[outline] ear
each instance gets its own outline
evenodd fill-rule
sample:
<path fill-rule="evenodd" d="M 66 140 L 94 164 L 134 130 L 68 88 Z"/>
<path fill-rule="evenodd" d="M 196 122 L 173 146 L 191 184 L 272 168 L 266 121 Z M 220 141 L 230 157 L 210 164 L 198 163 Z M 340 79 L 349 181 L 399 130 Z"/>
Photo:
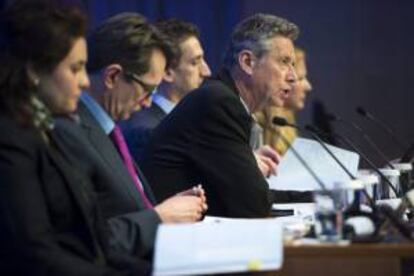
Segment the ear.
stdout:
<path fill-rule="evenodd" d="M 247 50 L 242 50 L 238 55 L 238 62 L 241 69 L 243 71 L 247 74 L 250 75 L 252 75 L 254 66 L 255 66 L 256 60 L 256 58 L 252 52 L 253 51 Z"/>
<path fill-rule="evenodd" d="M 121 65 L 117 64 L 112 64 L 110 65 L 105 67 L 102 73 L 102 77 L 103 83 L 107 89 L 112 89 L 114 88 L 121 77 L 121 73 L 123 72 L 123 69 Z"/>
<path fill-rule="evenodd" d="M 164 81 L 168 83 L 171 83 L 175 81 L 175 71 L 173 69 L 169 68 L 168 67 L 165 71 L 163 78 L 163 82 Z"/>

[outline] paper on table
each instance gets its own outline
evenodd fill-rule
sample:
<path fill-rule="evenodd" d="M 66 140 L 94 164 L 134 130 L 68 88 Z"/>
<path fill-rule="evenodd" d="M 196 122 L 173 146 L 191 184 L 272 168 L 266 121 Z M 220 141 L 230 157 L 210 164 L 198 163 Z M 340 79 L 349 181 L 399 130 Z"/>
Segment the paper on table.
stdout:
<path fill-rule="evenodd" d="M 348 182 L 350 178 L 335 161 L 322 147 L 320 144 L 313 140 L 302 138 L 296 138 L 292 146 L 297 151 L 328 189 L 332 189 L 335 182 Z M 270 188 L 276 190 L 296 190 L 300 191 L 313 190 L 319 190 L 320 188 L 317 182 L 289 149 L 283 158 L 278 168 L 278 175 L 270 177 L 268 181 Z M 359 162 L 359 155 L 354 152 L 346 150 L 326 144 L 335 155 L 353 175 L 356 175 Z"/>
<path fill-rule="evenodd" d="M 262 270 L 279 269 L 282 264 L 283 256 L 282 227 L 275 219 L 233 219 L 223 220 L 215 219 L 205 223 L 170 225 L 159 225 L 155 247 L 154 270 L 154 275 L 177 275 L 204 274 L 247 271 L 252 270 Z"/>

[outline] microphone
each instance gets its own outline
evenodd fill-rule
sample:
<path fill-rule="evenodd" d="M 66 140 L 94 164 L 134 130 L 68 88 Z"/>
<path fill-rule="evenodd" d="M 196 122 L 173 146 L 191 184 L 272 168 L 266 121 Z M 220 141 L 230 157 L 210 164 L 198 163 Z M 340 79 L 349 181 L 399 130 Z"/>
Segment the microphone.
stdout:
<path fill-rule="evenodd" d="M 367 110 L 360 106 L 356 107 L 356 112 L 363 117 L 368 120 L 372 122 L 391 136 L 394 141 L 396 145 L 398 145 L 403 152 L 407 149 L 407 145 L 399 139 L 395 133 L 391 128 L 389 128 L 391 127 L 381 120 L 377 118 L 371 113 L 367 111 Z"/>
<path fill-rule="evenodd" d="M 372 147 L 385 163 L 389 168 L 395 169 L 395 167 L 388 161 L 390 160 L 375 143 L 362 129 L 361 127 L 354 123 L 355 122 L 345 120 L 340 117 L 333 114 L 328 114 L 327 118 L 330 120 L 334 121 L 339 122 L 352 128 L 358 131 L 362 136 L 365 141 Z"/>
<path fill-rule="evenodd" d="M 286 137 L 279 132 L 278 134 L 281 139 L 286 146 L 291 150 L 294 155 L 304 167 L 311 175 L 318 184 L 323 191 L 327 190 L 326 186 L 316 174 L 310 167 L 307 163 L 291 144 L 286 138 Z M 272 119 L 272 123 L 279 126 L 283 127 L 286 126 L 291 127 L 295 127 L 295 125 L 294 124 L 290 124 L 287 120 L 281 117 L 275 117 Z"/>
<path fill-rule="evenodd" d="M 381 178 L 391 189 L 395 194 L 395 195 L 399 195 L 396 189 L 391 182 L 375 165 L 351 140 L 345 136 L 341 135 L 343 136 L 333 133 L 329 133 L 324 132 L 316 127 L 313 127 L 314 131 L 316 131 L 319 135 L 324 136 L 332 136 L 337 139 L 339 140 L 348 146 L 353 150 L 358 153 L 363 160 L 367 163 L 369 167 L 375 171 Z"/>
<path fill-rule="evenodd" d="M 329 155 L 329 156 L 335 160 L 335 161 L 341 168 L 353 181 L 358 179 L 344 166 L 344 165 L 335 155 L 326 145 L 322 140 L 315 132 L 315 131 L 311 126 L 307 126 L 303 129 L 297 125 L 295 124 L 289 123 L 286 119 L 281 117 L 275 116 L 272 120 L 273 123 L 279 126 L 286 126 L 295 128 L 301 131 L 305 131 L 311 134 L 311 135 L 324 149 Z M 366 197 L 370 203 L 371 206 L 374 206 L 374 202 L 372 199 L 365 190 L 366 189 L 362 189 L 363 192 Z"/>
<path fill-rule="evenodd" d="M 374 222 L 369 219 L 359 219 L 355 220 L 348 220 L 344 223 L 347 227 L 344 228 L 344 232 L 347 233 L 347 232 L 352 233 L 364 235 L 369 235 L 373 234 L 375 230 L 373 226 Z M 331 151 L 314 131 L 311 126 L 306 126 L 305 131 L 310 133 L 324 149 L 341 167 L 348 175 L 352 180 L 356 180 L 356 178 Z M 272 121 L 275 125 L 282 126 L 293 127 L 301 131 L 302 131 L 302 128 L 294 124 L 290 123 L 284 118 L 275 116 Z M 377 209 L 374 202 L 365 189 L 361 189 L 373 210 Z M 351 213 L 358 213 L 359 207 L 359 198 L 357 195 L 353 204 L 352 205 L 351 209 L 357 209 Z M 282 139 L 289 147 L 293 153 L 293 148 L 291 147 L 289 142 L 281 135 Z M 323 189 L 326 190 L 325 185 L 323 185 Z M 306 166 L 304 167 L 309 167 L 305 162 Z M 353 231 L 349 232 L 351 228 Z"/>
<path fill-rule="evenodd" d="M 285 118 L 277 116 L 275 116 L 274 118 L 273 116 L 272 123 L 274 124 L 282 127 L 286 126 L 296 128 L 300 129 L 298 128 L 300 127 L 296 125 L 288 122 Z"/>
<path fill-rule="evenodd" d="M 382 225 L 380 230 L 388 227 L 390 223 L 396 227 L 401 234 L 405 237 L 409 239 L 413 239 L 413 235 L 411 234 L 410 230 L 405 223 L 400 220 L 400 215 L 407 206 L 411 207 L 414 206 L 414 189 L 412 193 L 407 193 L 407 196 L 403 198 L 403 203 L 396 212 L 390 209 L 389 206 L 380 206 L 380 208 L 376 207 L 373 200 L 369 195 L 365 189 L 361 189 L 367 199 L 375 214 L 380 214 L 376 211 L 380 211 L 380 212 L 386 221 Z M 341 163 L 341 168 L 345 168 L 345 172 L 349 175 L 352 180 L 357 179 L 349 171 L 336 157 L 315 133 L 311 132 L 315 130 L 312 126 L 307 126 L 305 130 L 309 131 L 317 140 L 321 145 L 335 161 Z M 294 127 L 300 130 L 303 130 L 299 126 L 290 123 L 286 121 L 286 119 L 279 117 L 274 117 L 272 121 L 275 125 Z M 345 223 L 349 223 L 355 230 L 360 228 L 359 222 L 348 221 Z M 365 235 L 370 235 L 372 230 L 367 231 L 363 231 Z M 283 141 L 289 145 L 291 144 L 281 135 Z M 355 231 L 357 235 L 359 231 Z"/>
<path fill-rule="evenodd" d="M 315 132 L 311 126 L 305 126 L 304 130 L 311 134 L 311 135 L 338 164 L 352 180 L 356 180 L 356 178 L 339 160 L 325 144 L 322 140 Z M 275 116 L 272 121 L 275 124 L 279 126 L 286 126 L 295 128 L 301 131 L 303 131 L 303 129 L 297 125 L 296 124 L 288 123 L 286 119 L 281 117 Z"/>
<path fill-rule="evenodd" d="M 411 163 L 414 156 L 414 143 L 412 144 L 411 144 L 409 148 L 407 148 L 401 158 L 400 162 L 405 163 Z"/>

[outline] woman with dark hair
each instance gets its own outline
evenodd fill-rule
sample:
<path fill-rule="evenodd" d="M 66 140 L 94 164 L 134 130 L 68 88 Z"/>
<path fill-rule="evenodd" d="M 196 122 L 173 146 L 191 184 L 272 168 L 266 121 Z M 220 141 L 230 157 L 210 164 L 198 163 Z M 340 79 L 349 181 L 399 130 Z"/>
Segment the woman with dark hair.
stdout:
<path fill-rule="evenodd" d="M 95 275 L 142 274 L 147 272 L 148 265 L 134 257 L 112 253 L 107 244 L 109 239 L 107 227 L 101 216 L 95 199 L 93 186 L 70 159 L 70 154 L 55 136 L 52 115 L 69 115 L 75 111 L 81 91 L 90 84 L 85 70 L 87 58 L 86 44 L 84 36 L 86 28 L 85 17 L 77 9 L 55 5 L 50 1 L 15 1 L 1 14 L 0 23 L 0 102 L 0 194 L 0 275 Z"/>

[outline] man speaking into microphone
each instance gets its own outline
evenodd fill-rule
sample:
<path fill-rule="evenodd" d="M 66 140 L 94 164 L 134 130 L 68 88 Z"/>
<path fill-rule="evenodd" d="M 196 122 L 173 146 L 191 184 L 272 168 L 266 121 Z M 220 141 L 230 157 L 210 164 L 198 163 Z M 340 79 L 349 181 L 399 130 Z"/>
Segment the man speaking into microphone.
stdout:
<path fill-rule="evenodd" d="M 280 17 L 266 14 L 256 14 L 240 22 L 234 29 L 229 46 L 226 52 L 223 67 L 216 77 L 206 81 L 203 86 L 186 96 L 155 130 L 151 139 L 144 153 L 142 167 L 158 199 L 163 199 L 195 184 L 202 183 L 209 201 L 208 215 L 235 217 L 265 217 L 269 215 L 273 199 L 266 181 L 255 157 L 249 145 L 250 134 L 253 121 L 251 114 L 270 105 L 282 106 L 291 91 L 296 80 L 294 68 L 295 58 L 293 41 L 297 38 L 299 31 L 296 25 Z M 268 153 L 264 149 L 262 154 L 267 155 L 268 166 L 276 166 L 279 156 Z M 266 162 L 265 158 L 260 160 L 262 166 Z"/>

